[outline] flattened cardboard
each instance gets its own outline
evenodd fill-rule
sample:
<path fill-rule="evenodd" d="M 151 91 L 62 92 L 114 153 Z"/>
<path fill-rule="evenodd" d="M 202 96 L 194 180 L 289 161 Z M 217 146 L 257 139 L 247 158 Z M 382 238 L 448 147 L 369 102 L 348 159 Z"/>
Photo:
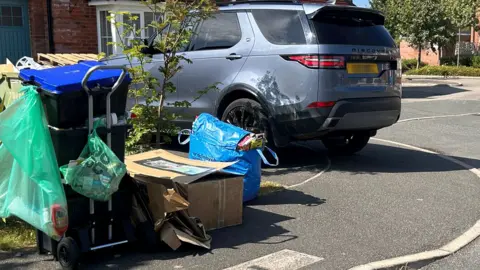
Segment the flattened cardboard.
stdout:
<path fill-rule="evenodd" d="M 165 202 L 165 212 L 169 213 L 187 209 L 189 207 L 190 203 L 186 200 L 173 189 L 168 189 L 163 195 Z"/>
<path fill-rule="evenodd" d="M 202 241 L 198 239 L 198 237 L 191 236 L 178 229 L 174 227 L 174 231 L 177 236 L 180 240 L 180 241 L 191 244 L 199 246 L 204 248 L 209 249 L 211 248 L 211 238 L 207 239 L 209 240 Z"/>
<path fill-rule="evenodd" d="M 160 237 L 162 241 L 166 243 L 168 246 L 174 250 L 176 250 L 180 247 L 182 242 L 183 242 L 198 246 L 208 249 L 210 249 L 211 243 L 211 238 L 203 239 L 188 234 L 174 226 L 170 222 L 166 222 L 162 228 L 160 233 Z"/>
<path fill-rule="evenodd" d="M 174 250 L 176 250 L 181 246 L 181 242 L 179 238 L 177 236 L 175 232 L 175 227 L 168 222 L 166 222 L 162 227 L 160 233 L 160 239 L 165 243 L 171 248 Z"/>
<path fill-rule="evenodd" d="M 210 248 L 211 237 L 206 234 L 206 230 L 241 224 L 243 207 L 243 176 L 222 175 L 218 172 L 236 162 L 225 163 L 198 161 L 178 156 L 163 150 L 155 150 L 149 152 L 125 157 L 128 174 L 136 180 L 144 183 L 147 187 L 150 211 L 153 216 L 155 231 L 160 232 L 160 239 L 175 250 L 184 242 L 207 248 Z M 216 176 L 206 177 L 214 172 Z"/>
<path fill-rule="evenodd" d="M 190 205 L 188 201 L 172 188 L 168 189 L 164 186 L 160 184 L 147 183 L 147 188 L 148 196 L 150 200 L 149 208 L 152 213 L 154 220 L 157 220 L 164 217 L 165 213 L 170 213 L 178 211 L 187 209 Z"/>
<path fill-rule="evenodd" d="M 140 181 L 157 183 L 156 184 L 164 184 L 167 188 L 171 186 L 171 181 L 167 180 L 172 180 L 178 183 L 187 184 L 191 183 L 205 176 L 223 169 L 234 164 L 236 162 L 211 162 L 194 160 L 178 156 L 164 150 L 154 150 L 147 152 L 125 157 L 125 163 L 130 176 Z M 202 172 L 192 174 L 186 173 L 182 173 L 171 168 L 169 170 L 167 165 L 163 163 L 157 169 L 155 166 L 155 161 L 159 161 L 159 159 L 166 161 L 170 161 L 174 163 L 181 164 L 188 166 L 194 166 L 205 169 L 200 171 Z"/>
<path fill-rule="evenodd" d="M 186 211 L 180 211 L 175 214 L 170 221 L 175 227 L 185 233 L 184 238 L 189 236 L 194 239 L 189 240 L 194 242 L 201 241 L 205 247 L 210 247 L 211 237 L 207 234 L 203 225 L 199 219 L 194 217 L 190 217 Z"/>
<path fill-rule="evenodd" d="M 166 190 L 165 186 L 151 183 L 147 183 L 147 189 L 149 201 L 149 205 L 148 205 L 154 221 L 155 225 L 160 220 L 165 218 L 166 213 L 165 200 L 163 196 Z"/>
<path fill-rule="evenodd" d="M 187 243 L 209 249 L 211 244 L 211 236 L 208 235 L 200 222 L 201 221 L 196 218 L 191 217 L 183 210 L 168 214 L 166 218 L 159 221 L 155 226 L 155 230 L 160 232 L 160 240 L 164 242 L 174 250 L 178 249 L 181 245 L 182 242 Z"/>

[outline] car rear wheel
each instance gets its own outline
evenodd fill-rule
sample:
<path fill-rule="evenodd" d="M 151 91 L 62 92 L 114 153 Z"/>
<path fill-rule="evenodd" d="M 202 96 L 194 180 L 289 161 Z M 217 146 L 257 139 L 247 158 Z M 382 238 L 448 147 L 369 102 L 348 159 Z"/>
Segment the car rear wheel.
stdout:
<path fill-rule="evenodd" d="M 271 133 L 269 128 L 267 115 L 261 105 L 256 101 L 246 98 L 236 100 L 229 104 L 223 113 L 221 120 L 223 121 L 239 127 L 247 131 L 258 134 L 263 132 L 269 142 L 269 145 L 273 143 L 270 137 Z"/>
<path fill-rule="evenodd" d="M 358 132 L 347 135 L 336 137 L 331 137 L 323 138 L 322 141 L 325 146 L 332 154 L 341 155 L 353 155 L 361 150 L 367 145 L 369 140 L 371 136 L 369 132 Z"/>

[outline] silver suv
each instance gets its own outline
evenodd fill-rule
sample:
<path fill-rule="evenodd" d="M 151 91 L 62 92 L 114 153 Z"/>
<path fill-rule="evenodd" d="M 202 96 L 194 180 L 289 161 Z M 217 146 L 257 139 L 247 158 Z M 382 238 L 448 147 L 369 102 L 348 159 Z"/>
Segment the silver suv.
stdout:
<path fill-rule="evenodd" d="M 333 152 L 343 154 L 352 154 L 362 149 L 377 130 L 398 122 L 401 110 L 401 68 L 399 51 L 394 41 L 384 26 L 384 17 L 374 10 L 352 7 L 316 4 L 301 4 L 283 1 L 231 2 L 220 6 L 218 14 L 196 26 L 196 35 L 183 53 L 185 57 L 192 60 L 193 64 L 183 64 L 183 68 L 174 79 L 178 92 L 169 96 L 167 102 L 172 104 L 176 101 L 191 100 L 199 90 L 220 81 L 220 91 L 211 91 L 195 102 L 188 108 L 168 108 L 172 111 L 185 115 L 177 124 L 183 128 L 190 128 L 195 116 L 205 111 L 225 121 L 254 132 L 265 132 L 273 146 L 282 147 L 293 141 L 321 139 L 324 145 Z M 153 62 L 148 69 L 156 74 L 163 59 L 161 55 L 153 55 Z"/>

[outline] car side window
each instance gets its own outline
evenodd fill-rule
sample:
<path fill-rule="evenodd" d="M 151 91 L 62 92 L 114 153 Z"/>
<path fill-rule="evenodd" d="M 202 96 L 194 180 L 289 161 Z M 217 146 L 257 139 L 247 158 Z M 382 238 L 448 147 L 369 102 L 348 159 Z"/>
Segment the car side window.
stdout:
<path fill-rule="evenodd" d="M 194 36 L 193 42 L 189 50 L 194 51 L 206 50 L 225 49 L 230 48 L 236 45 L 241 39 L 242 34 L 237 14 L 233 12 L 224 12 L 215 14 L 214 17 L 204 20 L 200 25 Z"/>
<path fill-rule="evenodd" d="M 161 39 L 165 37 L 168 32 L 171 31 L 171 25 L 167 25 L 166 27 L 162 29 L 159 33 L 154 35 L 153 38 L 154 39 L 153 44 L 154 44 L 161 41 Z M 187 50 L 189 45 L 190 45 L 191 41 L 187 42 L 189 43 L 184 44 L 182 48 L 178 48 L 177 52 L 182 52 Z M 191 30 L 193 27 L 193 29 L 198 28 L 198 23 L 195 23 L 195 25 L 189 25 L 184 29 Z M 150 40 L 152 38 L 151 36 Z"/>
<path fill-rule="evenodd" d="M 252 14 L 262 34 L 270 43 L 278 45 L 292 45 L 307 44 L 305 35 L 300 16 L 305 16 L 303 12 L 294 10 L 262 10 L 251 10 Z"/>

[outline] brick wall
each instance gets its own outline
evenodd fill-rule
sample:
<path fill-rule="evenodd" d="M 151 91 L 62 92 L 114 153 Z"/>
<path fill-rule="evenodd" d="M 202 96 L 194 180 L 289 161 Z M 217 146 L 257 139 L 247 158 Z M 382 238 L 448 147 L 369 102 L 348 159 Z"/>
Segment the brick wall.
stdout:
<path fill-rule="evenodd" d="M 54 41 L 54 53 L 98 53 L 96 8 L 88 5 L 88 0 L 52 0 L 53 33 Z M 49 52 L 48 43 L 47 5 L 46 0 L 31 0 L 29 3 L 30 19 L 32 42 L 32 53 L 35 57 L 36 53 Z"/>
<path fill-rule="evenodd" d="M 479 32 L 475 31 L 474 27 L 472 27 L 471 30 L 471 40 L 469 41 L 476 43 L 474 44 L 479 44 L 480 42 L 480 36 Z M 480 19 L 480 10 L 477 10 L 476 15 L 477 19 Z M 480 22 L 479 24 L 476 26 L 480 26 Z"/>
<path fill-rule="evenodd" d="M 404 59 L 416 59 L 418 56 L 418 50 L 412 48 L 408 42 L 402 41 L 400 45 L 400 50 L 401 58 Z M 439 52 L 437 51 L 436 53 L 429 49 L 430 50 L 422 50 L 421 61 L 426 63 L 430 65 L 439 65 Z"/>
<path fill-rule="evenodd" d="M 480 37 L 479 33 L 475 31 L 473 27 L 472 26 L 471 33 L 471 37 L 470 42 L 472 42 L 476 44 L 478 44 L 480 42 L 480 38 L 478 37 Z"/>
<path fill-rule="evenodd" d="M 60 53 L 94 53 L 98 52 L 97 31 L 96 8 L 88 5 L 88 0 L 78 0 L 74 1 L 68 0 L 52 0 L 54 40 L 55 46 L 55 52 Z"/>
<path fill-rule="evenodd" d="M 37 53 L 47 52 L 49 51 L 48 42 L 47 14 L 46 4 L 46 0 L 35 0 L 33 1 L 28 1 L 30 31 L 31 41 L 32 55 L 35 57 Z"/>

